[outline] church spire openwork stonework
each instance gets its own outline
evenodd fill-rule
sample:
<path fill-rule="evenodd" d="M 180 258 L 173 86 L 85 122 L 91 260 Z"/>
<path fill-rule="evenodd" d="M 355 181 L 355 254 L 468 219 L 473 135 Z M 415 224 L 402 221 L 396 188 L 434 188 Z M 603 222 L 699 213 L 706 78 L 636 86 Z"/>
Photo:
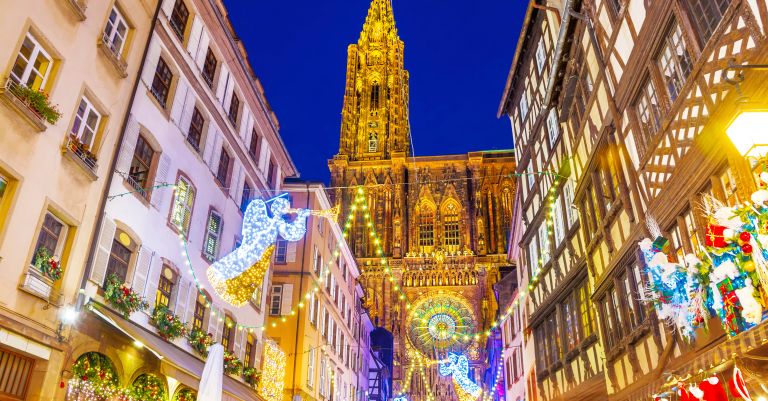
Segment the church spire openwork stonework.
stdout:
<path fill-rule="evenodd" d="M 339 155 L 347 157 L 349 161 L 390 159 L 394 155 L 408 155 L 409 144 L 408 121 L 408 73 L 404 68 L 404 44 L 398 35 L 390 0 L 372 0 L 357 44 L 351 44 L 348 48 L 348 56 L 346 82 L 341 129 Z"/>

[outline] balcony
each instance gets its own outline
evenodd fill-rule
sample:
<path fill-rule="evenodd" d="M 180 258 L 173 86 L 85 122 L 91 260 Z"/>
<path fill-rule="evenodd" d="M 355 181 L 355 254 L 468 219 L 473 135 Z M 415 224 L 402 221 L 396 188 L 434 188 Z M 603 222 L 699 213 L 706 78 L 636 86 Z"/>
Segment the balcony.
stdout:
<path fill-rule="evenodd" d="M 128 76 L 127 69 L 127 62 L 125 61 L 120 53 L 120 49 L 115 48 L 115 46 L 111 43 L 106 35 L 103 35 L 98 43 L 98 47 L 102 53 L 107 59 L 115 68 L 120 78 L 125 78 Z"/>
<path fill-rule="evenodd" d="M 18 84 L 13 80 L 9 78 L 0 90 L 2 94 L 2 100 L 4 101 L 21 116 L 38 132 L 44 132 L 47 128 L 45 114 L 40 110 L 42 105 L 31 98 L 32 91 L 23 85 Z M 55 108 L 49 107 L 49 109 L 55 111 Z M 48 119 L 49 123 L 52 120 Z"/>
<path fill-rule="evenodd" d="M 63 153 L 81 167 L 94 182 L 98 178 L 96 173 L 98 168 L 96 156 L 90 152 L 89 146 L 80 142 L 76 136 L 72 135 L 71 134 L 63 150 Z"/>
<path fill-rule="evenodd" d="M 80 22 L 86 20 L 86 14 L 85 14 L 87 7 L 87 0 L 63 0 L 69 7 L 73 12 Z"/>

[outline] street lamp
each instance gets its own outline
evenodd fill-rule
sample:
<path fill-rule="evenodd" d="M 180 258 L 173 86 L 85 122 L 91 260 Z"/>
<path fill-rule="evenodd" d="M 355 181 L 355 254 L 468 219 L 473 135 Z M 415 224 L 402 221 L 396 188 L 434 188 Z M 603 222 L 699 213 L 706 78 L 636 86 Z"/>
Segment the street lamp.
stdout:
<path fill-rule="evenodd" d="M 742 156 L 746 158 L 759 160 L 765 158 L 768 153 L 768 110 L 743 110 L 738 113 L 726 130 L 726 134 Z"/>

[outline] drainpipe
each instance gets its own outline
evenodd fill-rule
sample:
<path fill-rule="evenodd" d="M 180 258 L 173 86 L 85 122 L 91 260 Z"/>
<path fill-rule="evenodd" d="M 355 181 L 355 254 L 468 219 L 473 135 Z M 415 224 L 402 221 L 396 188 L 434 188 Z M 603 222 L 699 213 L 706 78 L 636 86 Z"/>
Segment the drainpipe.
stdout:
<path fill-rule="evenodd" d="M 296 393 L 296 387 L 295 387 L 297 372 L 296 374 L 297 362 L 299 356 L 298 351 L 299 327 L 301 320 L 301 314 L 302 308 L 297 308 L 295 337 L 294 341 L 293 362 L 293 374 L 291 390 L 291 401 L 293 401 Z M 303 302 L 301 298 L 303 291 L 303 280 L 305 273 L 306 240 L 302 249 L 301 264 L 301 272 L 299 278 L 299 287 L 298 291 L 299 297 L 299 302 Z M 306 196 L 305 208 L 309 210 L 310 202 L 309 182 L 305 183 L 307 198 Z M 311 230 L 313 226 L 308 225 L 307 229 Z"/>
<path fill-rule="evenodd" d="M 555 49 L 553 67 L 548 80 L 547 90 L 543 105 L 548 109 L 553 95 L 555 81 L 560 69 L 560 61 L 562 57 L 564 44 L 568 40 L 567 33 L 572 15 L 574 0 L 566 0 L 560 26 L 557 43 Z"/>
<path fill-rule="evenodd" d="M 81 279 L 79 290 L 84 290 L 91 272 L 93 260 L 98 243 L 98 238 L 103 221 L 109 189 L 113 180 L 117 162 L 124 138 L 131 110 L 134 103 L 136 94 L 140 85 L 142 72 L 145 66 L 150 43 L 152 39 L 155 27 L 157 24 L 159 14 L 162 7 L 163 0 L 157 0 L 157 5 L 152 19 L 150 28 L 143 52 L 140 65 L 137 71 L 136 81 L 133 87 L 127 107 L 118 139 L 115 146 L 113 156 L 101 200 L 100 201 L 96 220 L 91 238 L 90 245 L 83 275 Z M 82 308 L 84 301 L 84 296 L 78 293 L 75 307 L 78 312 Z"/>

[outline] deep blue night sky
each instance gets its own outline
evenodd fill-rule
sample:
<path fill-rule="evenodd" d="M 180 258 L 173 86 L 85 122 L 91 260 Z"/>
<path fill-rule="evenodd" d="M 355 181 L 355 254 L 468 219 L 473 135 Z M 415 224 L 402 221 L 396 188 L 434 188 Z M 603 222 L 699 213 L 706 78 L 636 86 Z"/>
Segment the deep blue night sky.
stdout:
<path fill-rule="evenodd" d="M 405 66 L 410 72 L 410 117 L 414 149 L 417 156 L 462 153 L 473 150 L 507 149 L 513 145 L 508 120 L 495 117 L 527 2 L 520 0 L 493 0 L 474 3 L 454 0 L 392 0 L 398 32 L 405 43 Z M 252 66 L 265 88 L 267 97 L 280 122 L 282 136 L 303 179 L 328 181 L 327 161 L 338 149 L 340 115 L 343 99 L 347 45 L 356 42 L 367 12 L 369 0 L 276 1 L 224 0 L 236 31 L 247 48 Z"/>

